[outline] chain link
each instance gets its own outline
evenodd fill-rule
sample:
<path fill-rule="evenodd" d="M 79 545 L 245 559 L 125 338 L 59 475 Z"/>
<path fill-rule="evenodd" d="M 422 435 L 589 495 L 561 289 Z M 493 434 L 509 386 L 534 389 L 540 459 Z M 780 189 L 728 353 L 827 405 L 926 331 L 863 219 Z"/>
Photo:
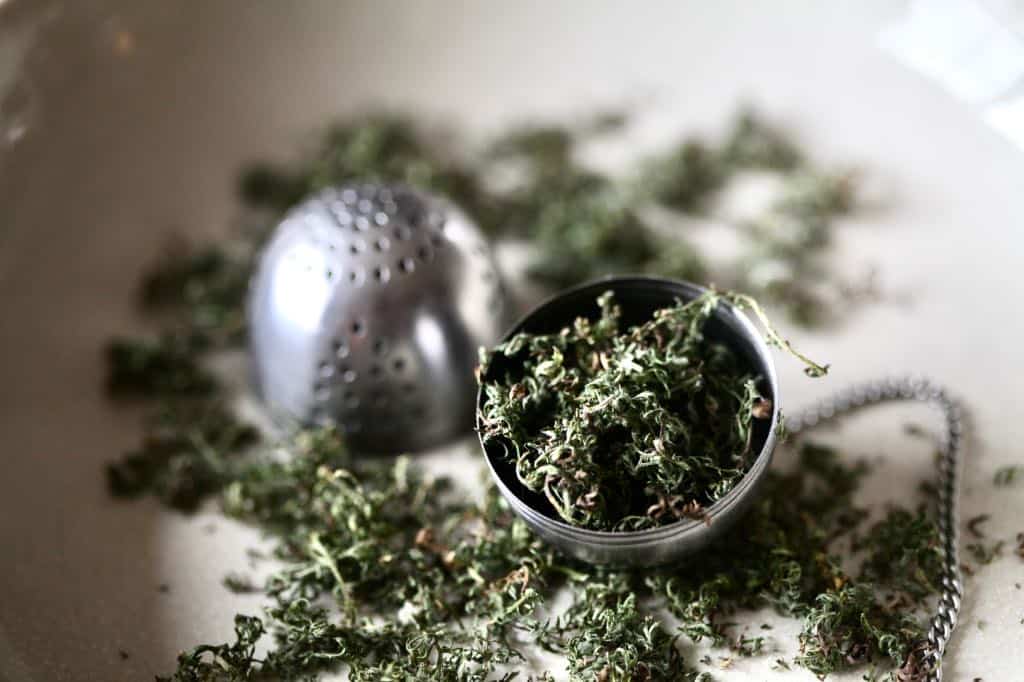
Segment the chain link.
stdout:
<path fill-rule="evenodd" d="M 946 429 L 940 442 L 938 479 L 938 526 L 943 555 L 942 588 L 936 611 L 931 621 L 927 637 L 928 646 L 920 654 L 920 661 L 925 671 L 925 682 L 942 682 L 942 657 L 957 623 L 963 592 L 959 555 L 959 480 L 963 442 L 963 415 L 960 407 L 943 388 L 924 378 L 906 377 L 877 380 L 853 385 L 787 419 L 787 431 L 794 434 L 862 407 L 893 401 L 914 401 L 928 404 L 938 409 L 945 421 Z"/>

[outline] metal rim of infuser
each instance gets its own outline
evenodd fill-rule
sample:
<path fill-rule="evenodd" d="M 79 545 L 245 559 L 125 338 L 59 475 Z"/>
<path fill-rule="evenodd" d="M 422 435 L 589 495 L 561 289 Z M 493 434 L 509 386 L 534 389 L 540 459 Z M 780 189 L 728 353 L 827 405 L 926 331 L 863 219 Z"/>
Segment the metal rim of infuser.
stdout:
<path fill-rule="evenodd" d="M 755 442 L 759 444 L 758 455 L 738 483 L 706 510 L 709 520 L 683 519 L 655 528 L 636 531 L 599 531 L 575 527 L 557 518 L 543 496 L 528 490 L 516 477 L 514 465 L 505 459 L 499 443 L 481 444 L 492 477 L 504 498 L 518 515 L 543 539 L 570 556 L 592 563 L 628 566 L 650 566 L 668 563 L 700 549 L 719 537 L 745 513 L 752 503 L 771 463 L 781 417 L 778 380 L 771 352 L 761 333 L 741 311 L 723 300 L 706 324 L 707 336 L 730 347 L 760 380 L 759 387 L 763 395 L 772 401 L 772 419 L 755 424 Z M 580 316 L 596 319 L 600 315 L 594 300 L 605 291 L 612 291 L 622 311 L 622 326 L 626 328 L 650 319 L 655 310 L 699 297 L 707 289 L 688 282 L 650 277 L 611 277 L 581 285 L 559 294 L 536 307 L 507 332 L 504 341 L 521 332 L 540 334 L 556 333 Z M 484 379 L 508 366 L 506 360 L 501 359 L 488 367 Z M 482 388 L 477 392 L 478 424 L 485 396 Z"/>

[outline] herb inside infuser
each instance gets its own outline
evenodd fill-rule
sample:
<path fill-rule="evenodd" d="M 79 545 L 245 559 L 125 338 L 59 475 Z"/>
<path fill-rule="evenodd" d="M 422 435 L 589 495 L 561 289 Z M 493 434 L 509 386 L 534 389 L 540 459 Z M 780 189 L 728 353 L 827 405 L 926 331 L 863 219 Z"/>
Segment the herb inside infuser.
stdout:
<path fill-rule="evenodd" d="M 705 509 L 723 496 L 739 481 L 758 454 L 754 434 L 754 421 L 772 418 L 772 401 L 758 390 L 758 378 L 749 372 L 732 349 L 705 336 L 705 326 L 722 300 L 754 310 L 763 319 L 763 311 L 748 296 L 710 291 L 692 300 L 656 311 L 651 320 L 626 330 L 621 327 L 621 311 L 610 291 L 596 299 L 601 315 L 595 322 L 582 317 L 556 334 L 536 335 L 521 332 L 482 357 L 484 368 L 499 354 L 517 367 L 492 380 L 483 380 L 484 401 L 478 426 L 485 442 L 502 446 L 521 483 L 535 493 L 542 494 L 565 523 L 596 530 L 640 530 L 687 518 L 708 519 Z M 823 375 L 828 369 L 801 356 L 767 324 L 769 339 L 806 361 L 809 374 Z"/>

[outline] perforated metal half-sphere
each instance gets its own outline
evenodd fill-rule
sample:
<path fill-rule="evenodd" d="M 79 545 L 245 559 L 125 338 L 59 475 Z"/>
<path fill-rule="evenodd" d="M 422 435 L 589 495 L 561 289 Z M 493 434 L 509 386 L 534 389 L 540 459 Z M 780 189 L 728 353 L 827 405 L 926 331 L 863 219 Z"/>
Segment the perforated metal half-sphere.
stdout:
<path fill-rule="evenodd" d="M 394 453 L 429 448 L 464 434 L 472 428 L 476 389 L 474 373 L 480 345 L 490 345 L 501 336 L 509 311 L 505 292 L 486 240 L 469 218 L 448 201 L 402 186 L 360 184 L 323 191 L 287 213 L 263 251 L 252 284 L 248 313 L 255 388 L 273 412 L 283 413 L 305 423 L 336 422 L 357 451 Z"/>

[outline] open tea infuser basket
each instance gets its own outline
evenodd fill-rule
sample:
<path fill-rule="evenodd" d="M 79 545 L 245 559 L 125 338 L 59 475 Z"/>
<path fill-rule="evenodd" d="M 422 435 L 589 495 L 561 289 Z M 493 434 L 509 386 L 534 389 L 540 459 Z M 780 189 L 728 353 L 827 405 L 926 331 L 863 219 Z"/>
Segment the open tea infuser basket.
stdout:
<path fill-rule="evenodd" d="M 708 339 L 728 346 L 738 357 L 748 373 L 760 377 L 759 393 L 773 402 L 770 420 L 755 420 L 753 440 L 757 456 L 740 481 L 719 500 L 707 508 L 707 519 L 683 519 L 656 528 L 637 531 L 597 531 L 576 527 L 562 521 L 544 496 L 528 490 L 517 478 L 514 465 L 505 456 L 503 444 L 480 439 L 494 482 L 512 509 L 539 536 L 563 552 L 586 562 L 643 568 L 674 562 L 697 552 L 723 535 L 750 507 L 770 466 L 781 420 L 779 384 L 771 354 L 763 336 L 742 312 L 722 301 L 704 329 Z M 947 425 L 940 448 L 938 499 L 938 522 L 943 554 L 942 592 L 928 632 L 928 649 L 921 653 L 920 665 L 929 682 L 942 680 L 941 658 L 957 621 L 963 591 L 959 565 L 958 540 L 958 486 L 963 430 L 961 411 L 945 390 L 924 379 L 906 378 L 869 382 L 851 387 L 786 420 L 785 431 L 795 433 L 858 408 L 891 401 L 918 401 L 937 407 Z M 626 327 L 647 321 L 657 309 L 699 297 L 706 290 L 690 283 L 647 277 L 629 277 L 601 280 L 569 290 L 538 306 L 505 334 L 506 341 L 517 333 L 552 334 L 570 325 L 578 317 L 596 318 L 598 312 L 593 302 L 600 294 L 611 290 L 623 312 L 623 323 Z M 495 377 L 509 369 L 509 358 L 495 357 L 482 378 Z M 478 393 L 478 420 L 486 396 L 482 389 Z"/>

